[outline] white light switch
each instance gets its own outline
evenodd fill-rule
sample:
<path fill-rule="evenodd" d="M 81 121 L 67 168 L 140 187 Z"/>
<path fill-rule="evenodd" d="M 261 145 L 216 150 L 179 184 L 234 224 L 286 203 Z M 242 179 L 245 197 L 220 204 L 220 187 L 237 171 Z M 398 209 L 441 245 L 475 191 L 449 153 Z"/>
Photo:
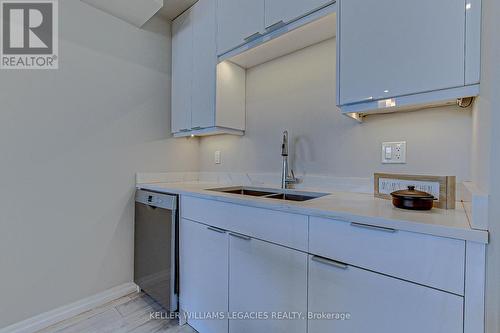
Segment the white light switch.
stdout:
<path fill-rule="evenodd" d="M 385 152 L 385 158 L 386 160 L 390 160 L 392 157 L 392 147 L 390 146 L 386 146 L 385 148 L 384 146 Z"/>
<path fill-rule="evenodd" d="M 406 144 L 405 140 L 400 142 L 386 142 L 382 143 L 382 164 L 406 164 Z"/>
<path fill-rule="evenodd" d="M 215 151 L 214 158 L 215 165 L 216 164 L 221 164 L 221 151 Z"/>

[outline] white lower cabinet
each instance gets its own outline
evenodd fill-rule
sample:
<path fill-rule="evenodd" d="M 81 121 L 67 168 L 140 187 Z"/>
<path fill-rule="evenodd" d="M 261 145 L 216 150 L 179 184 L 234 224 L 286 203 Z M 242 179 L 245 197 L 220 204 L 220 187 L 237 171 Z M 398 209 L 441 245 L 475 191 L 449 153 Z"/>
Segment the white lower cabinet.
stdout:
<path fill-rule="evenodd" d="M 201 333 L 228 333 L 228 320 L 206 319 L 204 314 L 219 312 L 226 314 L 228 309 L 228 237 L 225 231 L 187 220 L 182 218 L 180 225 L 180 308 L 188 314 L 188 324 Z"/>
<path fill-rule="evenodd" d="M 463 298 L 459 296 L 372 272 L 319 257 L 310 256 L 309 263 L 308 297 L 309 307 L 309 312 L 313 314 L 328 313 L 349 313 L 351 317 L 347 320 L 308 320 L 308 333 L 323 333 L 328 332 L 351 333 L 367 332 L 384 333 L 456 333 L 463 332 Z"/>
<path fill-rule="evenodd" d="M 402 279 L 460 295 L 464 295 L 465 247 L 465 242 L 460 240 L 376 227 L 368 225 L 315 217 L 311 217 L 309 225 L 309 253 L 351 264 L 351 265 Z M 363 244 L 362 248 L 358 244 Z"/>
<path fill-rule="evenodd" d="M 183 196 L 181 200 L 180 247 L 180 309 L 189 313 L 187 322 L 200 333 L 403 333 L 464 333 L 464 321 L 471 314 L 464 314 L 465 298 L 472 296 L 437 282 L 435 270 L 443 266 L 449 272 L 448 279 L 454 283 L 457 274 L 463 279 L 467 269 L 457 261 L 463 260 L 464 245 L 445 238 L 415 234 L 418 239 L 414 239 L 411 233 L 306 216 Z M 222 313 L 222 319 L 210 319 L 199 317 L 209 313 Z M 475 315 L 481 317 L 480 305 L 474 308 Z M 428 247 L 435 251 L 434 257 L 424 250 Z M 466 332 L 478 332 L 482 330 L 469 328 Z M 450 262 L 443 261 L 443 252 Z M 474 300 L 469 297 L 469 304 L 474 304 Z M 477 304 L 482 304 L 481 297 Z"/>
<path fill-rule="evenodd" d="M 229 264 L 229 307 L 230 313 L 254 314 L 265 313 L 269 315 L 268 320 L 248 319 L 229 320 L 229 333 L 251 333 L 262 332 L 285 333 L 305 333 L 307 329 L 307 322 L 306 318 L 291 319 L 294 313 L 306 316 L 307 306 L 307 254 L 284 247 L 247 237 L 236 235 L 230 233 L 229 242 L 230 259 Z M 272 318 L 272 314 L 281 315 L 289 315 L 287 319 Z"/>

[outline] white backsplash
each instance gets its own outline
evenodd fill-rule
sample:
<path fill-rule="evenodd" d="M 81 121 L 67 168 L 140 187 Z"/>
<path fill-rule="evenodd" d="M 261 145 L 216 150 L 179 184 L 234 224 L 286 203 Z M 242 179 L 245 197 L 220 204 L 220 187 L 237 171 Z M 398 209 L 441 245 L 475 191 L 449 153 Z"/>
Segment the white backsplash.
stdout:
<path fill-rule="evenodd" d="M 136 173 L 136 184 L 150 183 L 199 182 L 217 184 L 232 186 L 238 185 L 264 187 L 280 187 L 280 174 L 276 173 L 242 173 L 220 172 L 160 172 L 156 173 Z M 300 183 L 295 185 L 295 189 L 301 189 L 314 191 L 333 192 L 345 192 L 366 193 L 370 194 L 374 192 L 374 182 L 373 178 L 342 177 L 337 177 L 328 175 L 308 174 L 298 175 Z M 463 183 L 459 182 L 456 187 L 456 200 L 470 202 L 471 198 L 470 194 L 465 189 Z"/>
<path fill-rule="evenodd" d="M 214 183 L 224 185 L 266 186 L 271 187 L 280 187 L 280 174 L 272 173 L 240 173 L 218 172 L 176 172 L 170 173 L 166 173 L 137 173 L 136 180 L 137 184 L 146 183 L 192 182 L 199 182 Z M 298 189 L 304 189 L 325 191 L 332 192 L 336 191 L 345 192 L 373 193 L 373 178 L 362 178 L 334 177 L 326 175 L 297 175 L 301 182 L 294 187 Z"/>

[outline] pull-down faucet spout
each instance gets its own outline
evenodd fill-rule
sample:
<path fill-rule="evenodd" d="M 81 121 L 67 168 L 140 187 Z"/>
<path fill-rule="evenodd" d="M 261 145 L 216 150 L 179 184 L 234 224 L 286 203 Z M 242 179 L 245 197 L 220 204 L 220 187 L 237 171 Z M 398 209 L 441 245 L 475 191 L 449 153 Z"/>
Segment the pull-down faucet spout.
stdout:
<path fill-rule="evenodd" d="M 294 175 L 293 170 L 289 169 L 288 154 L 289 156 L 288 141 L 288 131 L 285 130 L 283 133 L 282 145 L 281 146 L 282 166 L 281 181 L 281 185 L 282 189 L 290 188 L 292 184 L 296 184 L 298 182 Z"/>

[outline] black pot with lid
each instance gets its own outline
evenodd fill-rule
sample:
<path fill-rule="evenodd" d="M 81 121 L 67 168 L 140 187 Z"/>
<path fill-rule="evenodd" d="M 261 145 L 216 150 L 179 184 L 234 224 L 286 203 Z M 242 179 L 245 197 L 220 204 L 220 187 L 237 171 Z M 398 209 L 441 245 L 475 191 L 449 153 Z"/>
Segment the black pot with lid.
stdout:
<path fill-rule="evenodd" d="M 408 186 L 408 189 L 403 190 L 399 190 L 391 193 L 393 205 L 399 208 L 411 210 L 431 210 L 435 199 L 434 196 L 426 192 L 420 191 L 415 189 L 415 186 Z"/>

